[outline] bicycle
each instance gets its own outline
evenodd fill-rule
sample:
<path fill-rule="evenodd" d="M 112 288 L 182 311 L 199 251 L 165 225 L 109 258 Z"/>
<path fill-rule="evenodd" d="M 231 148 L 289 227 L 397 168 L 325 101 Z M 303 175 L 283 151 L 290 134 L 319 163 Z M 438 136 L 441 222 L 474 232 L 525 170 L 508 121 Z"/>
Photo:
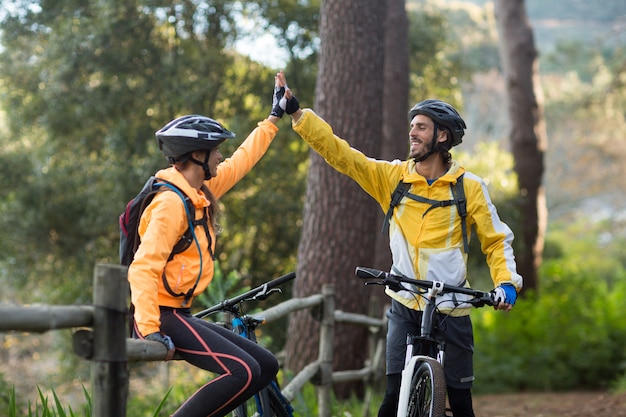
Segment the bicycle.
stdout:
<path fill-rule="evenodd" d="M 194 314 L 194 316 L 203 319 L 213 314 L 220 313 L 226 313 L 232 316 L 230 323 L 218 323 L 230 328 L 236 333 L 252 341 L 257 343 L 256 328 L 265 321 L 262 316 L 244 314 L 243 303 L 250 301 L 258 301 L 265 300 L 273 294 L 282 292 L 278 286 L 296 278 L 296 272 L 292 272 L 267 282 L 253 289 L 233 298 L 225 300 L 214 306 Z M 275 380 L 233 411 L 233 417 L 293 417 L 293 409 L 290 403 L 281 392 L 278 384 Z"/>
<path fill-rule="evenodd" d="M 410 290 L 418 297 L 423 297 L 426 301 L 422 316 L 420 336 L 407 335 L 407 347 L 404 370 L 402 372 L 400 392 L 398 403 L 397 417 L 446 417 L 446 383 L 443 367 L 445 355 L 445 342 L 436 340 L 433 335 L 434 326 L 433 321 L 434 314 L 437 310 L 437 302 L 438 296 L 447 293 L 463 294 L 472 297 L 461 302 L 475 307 L 494 306 L 494 301 L 490 293 L 463 287 L 449 285 L 439 281 L 418 280 L 405 277 L 370 268 L 357 267 L 355 273 L 357 277 L 370 280 L 365 285 L 374 284 L 388 286 L 393 290 Z M 415 290 L 402 285 L 402 282 L 411 285 Z"/>

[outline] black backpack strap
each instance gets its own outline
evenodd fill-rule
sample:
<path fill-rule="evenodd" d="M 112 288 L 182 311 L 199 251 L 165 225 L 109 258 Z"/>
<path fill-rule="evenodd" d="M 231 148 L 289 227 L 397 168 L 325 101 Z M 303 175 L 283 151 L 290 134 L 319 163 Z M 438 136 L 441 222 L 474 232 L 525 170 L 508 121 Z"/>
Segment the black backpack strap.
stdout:
<path fill-rule="evenodd" d="M 400 202 L 408 193 L 411 183 L 406 183 L 401 180 L 396 187 L 394 191 L 391 196 L 390 206 L 386 214 L 382 227 L 381 232 L 385 234 L 388 230 L 389 224 L 395 208 Z"/>
<path fill-rule="evenodd" d="M 207 237 L 208 245 L 208 250 L 213 260 L 215 260 L 215 256 L 212 249 L 212 240 L 208 224 L 209 218 L 206 207 L 203 211 L 203 216 L 199 219 L 195 219 L 195 207 L 190 198 L 181 191 L 184 198 L 185 208 L 188 218 L 189 225 L 181 238 L 174 247 L 167 261 L 169 261 L 177 254 L 182 252 L 188 248 L 195 239 L 195 227 L 201 225 Z M 172 296 L 179 297 L 184 297 L 183 306 L 186 306 L 193 295 L 200 279 L 201 275 L 199 274 L 192 288 L 185 293 L 175 293 L 168 284 L 165 272 L 163 272 L 162 279 L 164 287 Z M 203 184 L 203 192 L 207 193 L 208 191 Z M 203 270 L 201 265 L 200 270 Z"/>
<path fill-rule="evenodd" d="M 201 220 L 195 220 L 195 208 L 191 199 L 186 196 L 185 197 L 186 212 L 188 216 L 193 215 L 194 219 L 189 218 L 188 224 L 189 224 L 187 228 L 180 239 L 173 248 L 168 260 L 169 261 L 173 259 L 174 255 L 178 254 L 186 250 L 190 246 L 193 241 L 194 237 L 193 235 L 195 226 L 201 224 Z M 210 241 L 210 236 L 207 232 L 207 236 L 209 236 Z"/>
<path fill-rule="evenodd" d="M 410 193 L 407 193 L 407 197 L 415 201 L 425 203 L 431 205 L 424 213 L 422 217 L 424 217 L 431 209 L 441 207 L 446 207 L 451 205 L 456 202 L 453 200 L 434 200 Z"/>
<path fill-rule="evenodd" d="M 442 201 L 429 199 L 409 192 L 411 184 L 400 181 L 400 182 L 392 194 L 390 205 L 385 217 L 383 225 L 382 232 L 386 232 L 393 213 L 393 211 L 403 198 L 406 197 L 419 202 L 425 203 L 430 205 L 422 217 L 426 215 L 431 209 L 439 207 L 445 207 L 454 204 L 454 200 L 444 200 Z"/>
<path fill-rule="evenodd" d="M 160 178 L 156 178 L 156 185 L 162 185 L 164 190 L 169 189 L 177 193 L 183 200 L 188 226 L 180 239 L 174 246 L 168 258 L 168 263 L 177 254 L 182 252 L 187 249 L 196 238 L 194 230 L 197 223 L 195 216 L 195 207 L 189 197 L 177 186 L 171 182 Z M 183 306 L 186 306 L 191 298 L 199 282 L 201 274 L 199 274 L 193 287 L 185 293 L 175 293 L 169 285 L 164 270 L 162 276 L 162 280 L 164 287 L 168 293 L 175 297 L 184 297 Z M 207 235 L 210 242 L 210 235 L 207 228 Z"/>
<path fill-rule="evenodd" d="M 451 191 L 453 196 L 453 200 L 434 200 L 410 193 L 409 191 L 411 184 L 400 181 L 396 188 L 392 194 L 391 199 L 390 206 L 387 212 L 383 223 L 382 232 L 387 232 L 392 215 L 395 208 L 404 197 L 410 198 L 415 201 L 431 205 L 423 214 L 424 217 L 432 208 L 452 206 L 454 203 L 461 218 L 462 234 L 465 253 L 469 253 L 469 243 L 466 220 L 467 214 L 467 204 L 463 184 L 463 173 L 454 184 L 450 184 Z"/>
<path fill-rule="evenodd" d="M 469 243 L 466 220 L 467 214 L 467 203 L 464 190 L 463 182 L 463 178 L 464 174 L 462 174 L 454 185 L 451 184 L 451 189 L 457 208 L 457 210 L 461 218 L 461 222 L 463 239 L 464 249 L 465 253 L 469 253 Z"/>

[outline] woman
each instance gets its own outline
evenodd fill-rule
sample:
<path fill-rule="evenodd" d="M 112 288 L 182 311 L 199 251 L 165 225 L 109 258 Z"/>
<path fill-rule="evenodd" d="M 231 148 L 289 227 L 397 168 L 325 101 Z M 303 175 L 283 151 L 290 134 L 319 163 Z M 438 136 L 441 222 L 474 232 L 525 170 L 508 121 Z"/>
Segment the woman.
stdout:
<path fill-rule="evenodd" d="M 156 133 L 159 146 L 172 166 L 158 172 L 155 176 L 175 185 L 189 197 L 195 209 L 194 240 L 187 249 L 170 257 L 172 250 L 189 225 L 184 202 L 176 192 L 158 192 L 142 214 L 139 227 L 141 241 L 128 272 L 132 302 L 134 306 L 135 333 L 138 337 L 161 342 L 167 347 L 169 359 L 176 352 L 190 364 L 220 375 L 204 385 L 175 412 L 172 416 L 224 416 L 270 382 L 278 372 L 278 362 L 271 353 L 258 345 L 221 327 L 192 316 L 189 308 L 195 295 L 202 293 L 213 278 L 218 209 L 217 200 L 246 175 L 265 153 L 278 130 L 276 124 L 283 113 L 274 111 L 267 119 L 258 123 L 257 127 L 230 157 L 223 161 L 218 145 L 235 135 L 213 119 L 198 115 L 183 116 L 170 122 Z M 274 98 L 275 104 L 284 90 L 276 89 Z"/>

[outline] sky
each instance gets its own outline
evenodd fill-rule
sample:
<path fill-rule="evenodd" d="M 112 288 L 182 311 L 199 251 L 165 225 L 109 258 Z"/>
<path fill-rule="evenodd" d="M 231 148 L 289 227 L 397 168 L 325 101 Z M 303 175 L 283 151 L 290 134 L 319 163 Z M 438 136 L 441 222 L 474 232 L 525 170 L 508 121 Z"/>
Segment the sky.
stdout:
<path fill-rule="evenodd" d="M 235 47 L 237 51 L 248 56 L 253 60 L 259 62 L 277 70 L 285 66 L 289 58 L 288 53 L 278 46 L 273 35 L 268 33 L 258 37 L 247 37 L 236 42 Z"/>

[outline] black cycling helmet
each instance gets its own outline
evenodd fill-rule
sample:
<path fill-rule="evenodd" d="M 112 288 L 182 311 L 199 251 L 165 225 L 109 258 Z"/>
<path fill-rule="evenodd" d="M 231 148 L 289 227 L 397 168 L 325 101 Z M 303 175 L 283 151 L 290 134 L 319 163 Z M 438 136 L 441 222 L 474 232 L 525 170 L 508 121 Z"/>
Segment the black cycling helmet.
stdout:
<path fill-rule="evenodd" d="M 218 122 L 211 118 L 199 115 L 186 115 L 173 120 L 156 132 L 156 136 L 159 148 L 165 155 L 171 163 L 175 162 L 195 151 L 203 150 L 209 151 L 216 147 L 227 139 L 236 137 L 234 133 L 228 130 Z"/>
<path fill-rule="evenodd" d="M 451 146 L 455 146 L 461 143 L 464 135 L 464 129 L 466 129 L 466 124 L 454 107 L 440 100 L 432 99 L 428 99 L 415 104 L 409 113 L 409 121 L 411 121 L 416 115 L 421 114 L 425 115 L 433 119 L 436 124 L 447 129 L 451 135 Z"/>

